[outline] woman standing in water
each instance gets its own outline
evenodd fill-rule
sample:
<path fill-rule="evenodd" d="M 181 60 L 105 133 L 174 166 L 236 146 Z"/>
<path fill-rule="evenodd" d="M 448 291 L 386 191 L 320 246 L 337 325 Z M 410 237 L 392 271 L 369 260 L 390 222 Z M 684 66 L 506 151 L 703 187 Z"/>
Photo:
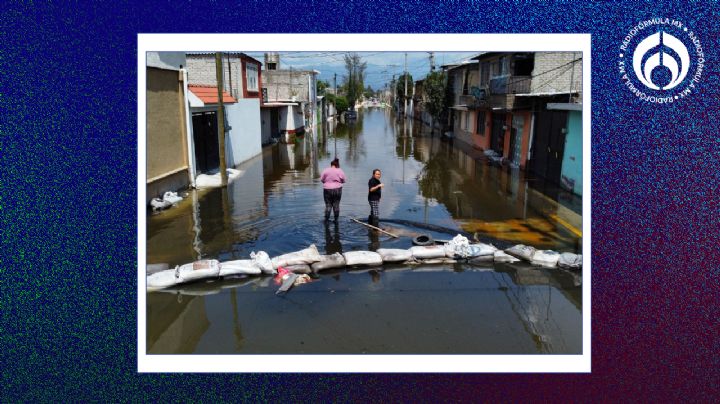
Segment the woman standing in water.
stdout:
<path fill-rule="evenodd" d="M 378 169 L 373 170 L 373 174 L 368 183 L 369 192 L 368 193 L 368 200 L 370 205 L 371 211 L 368 221 L 371 225 L 377 226 L 379 219 L 379 202 L 381 198 L 381 191 L 384 186 L 380 181 L 381 175 L 381 171 Z"/>
<path fill-rule="evenodd" d="M 342 187 L 346 180 L 344 172 L 339 168 L 339 160 L 336 158 L 331 161 L 331 167 L 325 169 L 322 173 L 320 179 L 323 184 L 323 193 L 325 205 L 325 221 L 329 220 L 331 208 L 333 210 L 335 222 L 337 222 L 339 215 L 339 205 L 342 195 Z"/>

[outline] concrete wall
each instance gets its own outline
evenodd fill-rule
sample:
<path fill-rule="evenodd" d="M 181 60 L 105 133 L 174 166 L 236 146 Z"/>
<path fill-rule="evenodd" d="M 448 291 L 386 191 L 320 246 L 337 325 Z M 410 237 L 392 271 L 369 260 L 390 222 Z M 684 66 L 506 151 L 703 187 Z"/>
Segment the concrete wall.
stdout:
<path fill-rule="evenodd" d="M 582 52 L 537 52 L 535 55 L 534 68 L 532 73 L 531 90 L 532 93 L 549 93 L 575 91 L 582 91 Z M 573 63 L 574 59 L 581 59 Z"/>
<path fill-rule="evenodd" d="M 279 128 L 280 131 L 286 130 L 291 131 L 304 127 L 304 115 L 297 112 L 302 112 L 301 106 L 288 106 L 286 107 L 279 107 L 278 114 L 280 119 Z"/>
<path fill-rule="evenodd" d="M 561 180 L 568 189 L 571 182 L 573 185 L 571 191 L 576 194 L 582 196 L 583 174 L 582 168 L 583 152 L 582 123 L 582 112 L 578 111 L 569 111 L 568 116 L 568 132 L 566 136 L 564 153 L 562 165 Z"/>
<path fill-rule="evenodd" d="M 184 172 L 186 182 L 174 180 L 170 181 L 168 188 L 160 191 L 175 190 L 189 184 L 187 154 L 187 142 L 184 110 L 185 104 L 179 72 L 174 70 L 164 70 L 153 68 L 147 68 L 146 98 L 147 110 L 147 178 L 149 183 L 171 176 L 179 172 Z M 155 196 L 148 191 L 150 199 Z"/>
<path fill-rule="evenodd" d="M 227 158 L 227 163 L 228 167 L 232 167 L 244 162 L 261 153 L 261 136 L 260 107 L 258 99 L 240 99 L 237 103 L 226 105 L 227 119 L 228 123 L 231 127 L 230 136 L 226 138 Z"/>
<path fill-rule="evenodd" d="M 293 90 L 296 94 L 296 100 L 305 102 L 309 101 L 309 83 L 313 80 L 308 78 L 313 76 L 313 72 L 309 71 L 273 70 L 263 70 L 262 73 L 263 86 L 268 89 L 268 100 L 291 100 Z"/>

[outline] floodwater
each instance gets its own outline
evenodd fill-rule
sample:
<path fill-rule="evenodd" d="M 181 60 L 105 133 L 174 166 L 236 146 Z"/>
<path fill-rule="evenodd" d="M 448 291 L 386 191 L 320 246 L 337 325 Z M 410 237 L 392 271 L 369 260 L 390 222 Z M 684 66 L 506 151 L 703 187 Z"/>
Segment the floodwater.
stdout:
<path fill-rule="evenodd" d="M 237 167 L 244 174 L 226 188 L 190 192 L 178 206 L 147 217 L 147 262 L 179 265 L 203 258 L 223 260 L 248 259 L 251 252 L 263 250 L 272 256 L 300 250 L 314 243 L 321 253 L 412 247 L 412 237 L 424 233 L 445 241 L 460 233 L 502 248 L 520 243 L 561 252 L 581 253 L 581 201 L 516 170 L 491 166 L 477 151 L 444 141 L 417 122 L 398 120 L 388 109 L 361 110 L 355 122 L 321 126 L 314 137 L 309 134 L 292 145 L 279 144 L 263 148 L 263 154 Z M 369 270 L 340 270 L 323 272 L 311 283 L 296 286 L 281 297 L 271 276 L 204 281 L 147 294 L 147 353 L 248 354 L 582 354 L 582 302 L 580 273 L 556 269 L 541 269 L 524 264 L 486 264 L 482 265 L 456 264 L 381 267 Z M 336 155 L 348 179 L 343 189 L 340 221 L 325 223 L 320 173 Z M 380 205 L 380 227 L 400 237 L 394 238 L 353 222 L 350 218 L 368 220 L 367 184 L 374 167 L 382 170 L 383 193 Z"/>

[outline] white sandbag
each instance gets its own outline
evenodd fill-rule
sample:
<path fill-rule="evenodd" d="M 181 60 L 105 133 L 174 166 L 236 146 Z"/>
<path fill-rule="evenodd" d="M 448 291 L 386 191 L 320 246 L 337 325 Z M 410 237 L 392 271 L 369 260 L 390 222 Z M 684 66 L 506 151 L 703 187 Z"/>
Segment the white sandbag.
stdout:
<path fill-rule="evenodd" d="M 403 262 L 413 258 L 413 256 L 410 250 L 402 249 L 383 249 L 381 248 L 376 251 L 381 257 L 384 262 Z"/>
<path fill-rule="evenodd" d="M 261 269 L 255 265 L 255 260 L 249 259 L 251 260 L 240 260 L 228 261 L 220 263 L 220 269 L 219 276 L 242 275 L 257 275 L 262 273 Z"/>
<path fill-rule="evenodd" d="M 219 261 L 215 260 L 199 260 L 192 263 L 180 266 L 177 270 L 181 282 L 185 282 L 209 278 L 219 277 L 220 267 Z"/>
<path fill-rule="evenodd" d="M 457 262 L 457 260 L 450 258 L 445 257 L 443 258 L 437 258 L 425 259 L 421 261 L 421 264 L 453 264 Z"/>
<path fill-rule="evenodd" d="M 179 196 L 178 196 L 176 192 L 168 191 L 166 192 L 165 192 L 163 196 L 163 200 L 170 203 L 171 204 L 175 204 L 183 200 L 183 198 Z"/>
<path fill-rule="evenodd" d="M 519 244 L 505 250 L 506 253 L 513 256 L 527 261 L 531 261 L 534 254 L 535 254 L 536 250 L 534 247 Z"/>
<path fill-rule="evenodd" d="M 206 188 L 221 187 L 221 177 L 219 172 L 211 175 L 207 174 L 201 174 L 196 177 L 195 183 L 197 188 Z M 244 171 L 231 168 L 227 168 L 227 183 L 229 184 L 244 173 Z"/>
<path fill-rule="evenodd" d="M 286 270 L 296 274 L 308 274 L 312 272 L 311 267 L 307 264 L 298 264 L 294 265 L 291 265 L 283 268 L 287 269 Z"/>
<path fill-rule="evenodd" d="M 578 269 L 582 267 L 582 255 L 578 255 L 571 253 L 561 253 L 557 263 L 558 267 L 574 269 Z"/>
<path fill-rule="evenodd" d="M 346 267 L 345 259 L 341 253 L 335 253 L 331 255 L 321 255 L 320 261 L 314 263 L 310 266 L 314 272 L 318 272 L 323 270 L 337 268 Z"/>
<path fill-rule="evenodd" d="M 176 276 L 176 272 L 175 269 L 167 269 L 147 276 L 147 290 L 152 291 L 167 288 L 175 285 L 181 282 Z"/>
<path fill-rule="evenodd" d="M 308 248 L 295 252 L 282 255 L 272 258 L 272 263 L 274 270 L 279 266 L 287 267 L 291 265 L 306 264 L 310 265 L 321 260 L 320 255 L 315 245 L 311 244 Z"/>
<path fill-rule="evenodd" d="M 146 275 L 151 275 L 155 273 L 170 269 L 168 264 L 166 263 L 158 263 L 156 264 L 147 264 L 146 269 Z"/>
<path fill-rule="evenodd" d="M 459 234 L 450 241 L 444 245 L 445 252 L 447 257 L 450 258 L 457 257 L 461 258 L 465 258 L 468 256 L 468 252 L 469 242 L 467 238 Z"/>
<path fill-rule="evenodd" d="M 480 243 L 472 244 L 467 247 L 468 251 L 466 257 L 471 258 L 469 257 L 489 256 L 493 256 L 498 249 L 492 245 Z"/>
<path fill-rule="evenodd" d="M 250 255 L 251 259 L 253 260 L 255 265 L 260 269 L 262 273 L 267 274 L 275 274 L 276 271 L 267 253 L 263 251 L 260 251 L 256 253 L 253 251 Z"/>
<path fill-rule="evenodd" d="M 159 210 L 165 209 L 173 205 L 172 204 L 172 203 L 159 198 L 152 198 L 151 202 L 150 203 L 151 206 L 154 211 Z"/>
<path fill-rule="evenodd" d="M 443 246 L 416 246 L 409 248 L 414 258 L 419 260 L 426 259 L 437 258 L 441 258 L 446 256 L 445 250 Z"/>
<path fill-rule="evenodd" d="M 343 254 L 347 266 L 362 265 L 382 265 L 383 261 L 379 253 L 368 251 L 352 251 Z"/>
<path fill-rule="evenodd" d="M 530 262 L 535 265 L 540 265 L 544 267 L 556 267 L 560 256 L 561 255 L 557 252 L 549 250 L 537 250 L 534 254 Z"/>
<path fill-rule="evenodd" d="M 510 263 L 519 262 L 520 260 L 508 254 L 507 254 L 501 250 L 497 250 L 494 254 L 494 260 L 495 262 L 506 263 Z"/>

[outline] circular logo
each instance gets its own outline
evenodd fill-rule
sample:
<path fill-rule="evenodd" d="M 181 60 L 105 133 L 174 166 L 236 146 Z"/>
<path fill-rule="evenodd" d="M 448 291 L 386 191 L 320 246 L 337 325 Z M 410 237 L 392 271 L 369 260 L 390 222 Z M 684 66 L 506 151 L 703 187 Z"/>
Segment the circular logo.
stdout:
<path fill-rule="evenodd" d="M 643 101 L 661 104 L 674 102 L 684 98 L 696 91 L 703 72 L 705 59 L 701 43 L 697 35 L 680 21 L 667 18 L 654 18 L 639 23 L 628 32 L 621 45 L 618 65 L 623 83 L 630 91 Z"/>

